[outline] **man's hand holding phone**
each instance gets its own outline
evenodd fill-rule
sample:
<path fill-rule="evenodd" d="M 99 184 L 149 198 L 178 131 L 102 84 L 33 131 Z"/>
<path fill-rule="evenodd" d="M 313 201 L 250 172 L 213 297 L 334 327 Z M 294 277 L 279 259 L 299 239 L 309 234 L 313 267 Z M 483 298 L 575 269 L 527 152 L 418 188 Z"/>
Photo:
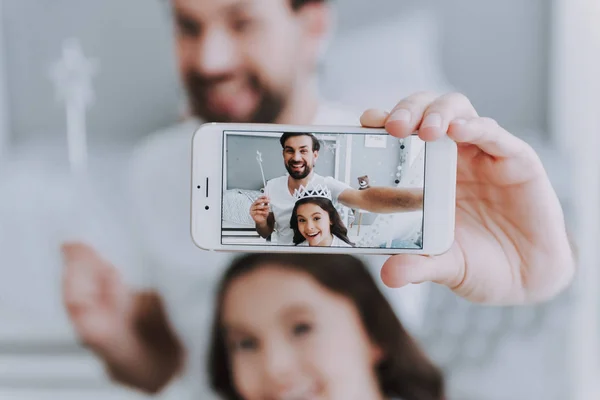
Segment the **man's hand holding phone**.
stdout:
<path fill-rule="evenodd" d="M 417 130 L 421 139 L 427 142 L 434 142 L 448 136 L 458 144 L 455 241 L 450 250 L 443 254 L 435 256 L 404 254 L 393 256 L 385 264 L 380 274 L 387 286 L 396 287 L 430 281 L 445 285 L 462 297 L 474 302 L 506 305 L 542 302 L 561 292 L 572 280 L 576 268 L 573 253 L 567 234 L 562 208 L 541 161 L 536 153 L 526 142 L 511 134 L 490 118 L 480 117 L 468 98 L 458 92 L 437 97 L 435 93 L 421 92 L 404 99 L 389 113 L 381 110 L 369 110 L 362 115 L 361 122 L 365 127 L 385 127 L 390 134 L 399 138 L 407 137 Z"/>

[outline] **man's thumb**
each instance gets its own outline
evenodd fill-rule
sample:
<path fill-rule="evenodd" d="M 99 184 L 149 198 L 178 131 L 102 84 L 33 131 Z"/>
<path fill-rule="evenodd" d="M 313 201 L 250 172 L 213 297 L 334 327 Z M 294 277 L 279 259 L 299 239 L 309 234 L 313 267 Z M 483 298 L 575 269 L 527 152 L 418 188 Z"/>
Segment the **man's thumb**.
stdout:
<path fill-rule="evenodd" d="M 383 266 L 381 272 L 381 278 L 384 284 L 392 288 L 398 288 L 410 284 L 416 284 L 426 282 L 433 282 L 451 287 L 458 285 L 462 280 L 460 271 L 465 270 L 461 266 L 458 259 L 452 250 L 439 256 L 429 256 L 409 254 L 403 254 L 390 257 Z"/>

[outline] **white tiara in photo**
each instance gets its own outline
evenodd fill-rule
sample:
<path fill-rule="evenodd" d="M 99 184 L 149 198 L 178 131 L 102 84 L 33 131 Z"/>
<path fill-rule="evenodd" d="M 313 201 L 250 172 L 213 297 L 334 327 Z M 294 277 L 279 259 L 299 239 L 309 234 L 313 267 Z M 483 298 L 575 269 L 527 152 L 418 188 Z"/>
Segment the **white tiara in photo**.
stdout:
<path fill-rule="evenodd" d="M 296 201 L 306 198 L 311 198 L 316 197 L 325 198 L 332 201 L 332 195 L 330 189 L 326 186 L 318 184 L 319 185 L 309 185 L 305 187 L 301 185 L 299 188 L 294 191 L 293 196 Z"/>

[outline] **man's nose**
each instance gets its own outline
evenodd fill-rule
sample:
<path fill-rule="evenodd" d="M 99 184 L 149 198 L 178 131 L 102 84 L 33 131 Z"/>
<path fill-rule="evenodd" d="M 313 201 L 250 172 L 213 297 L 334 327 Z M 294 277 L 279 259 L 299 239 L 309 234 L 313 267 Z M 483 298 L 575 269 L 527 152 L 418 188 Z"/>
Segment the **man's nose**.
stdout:
<path fill-rule="evenodd" d="M 195 65 L 199 73 L 206 76 L 221 76 L 235 71 L 239 64 L 239 58 L 238 49 L 232 37 L 222 29 L 215 29 L 206 32 L 198 46 Z"/>
<path fill-rule="evenodd" d="M 299 152 L 295 152 L 293 157 L 294 161 L 302 161 L 302 154 Z"/>

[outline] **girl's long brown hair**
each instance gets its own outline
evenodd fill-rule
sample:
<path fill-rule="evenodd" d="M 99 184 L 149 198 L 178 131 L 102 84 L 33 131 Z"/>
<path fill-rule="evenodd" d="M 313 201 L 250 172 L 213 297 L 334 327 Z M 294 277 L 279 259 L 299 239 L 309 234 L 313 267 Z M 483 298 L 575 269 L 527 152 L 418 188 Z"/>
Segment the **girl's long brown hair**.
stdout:
<path fill-rule="evenodd" d="M 415 341 L 403 327 L 392 308 L 380 290 L 364 264 L 358 258 L 348 255 L 314 254 L 294 254 L 262 253 L 242 256 L 234 261 L 225 274 L 218 288 L 216 306 L 212 330 L 208 368 L 212 388 L 226 400 L 243 400 L 235 388 L 224 337 L 221 317 L 224 297 L 229 287 L 234 280 L 255 270 L 266 267 L 274 267 L 291 270 L 310 275 L 316 282 L 334 293 L 342 295 L 351 301 L 359 312 L 362 323 L 373 343 L 381 348 L 384 354 L 382 361 L 376 366 L 376 373 L 382 393 L 386 396 L 399 398 L 403 400 L 442 400 L 444 396 L 444 382 L 441 372 L 426 356 Z"/>

